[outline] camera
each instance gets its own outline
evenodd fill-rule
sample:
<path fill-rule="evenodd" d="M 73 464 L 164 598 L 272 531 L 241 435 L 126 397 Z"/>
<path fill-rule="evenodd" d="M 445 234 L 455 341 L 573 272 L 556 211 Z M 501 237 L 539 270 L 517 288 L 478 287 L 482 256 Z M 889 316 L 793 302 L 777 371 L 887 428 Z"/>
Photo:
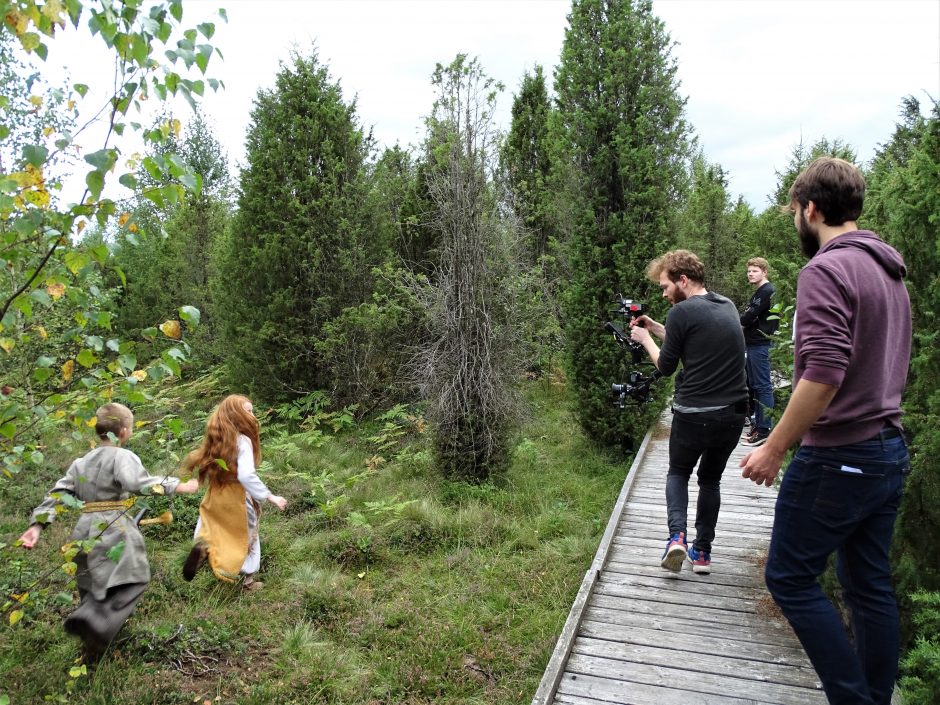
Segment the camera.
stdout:
<path fill-rule="evenodd" d="M 617 308 L 612 311 L 623 318 L 624 322 L 606 321 L 605 330 L 612 333 L 615 340 L 622 349 L 630 351 L 633 366 L 652 363 L 643 363 L 644 346 L 632 340 L 628 328 L 629 322 L 645 313 L 646 307 L 641 303 L 617 294 Z M 629 383 L 612 383 L 613 405 L 623 410 L 629 402 L 640 404 L 649 402 L 652 397 L 651 385 L 662 376 L 657 369 L 647 375 L 638 370 L 629 371 Z M 644 325 L 640 321 L 637 325 Z"/>
<path fill-rule="evenodd" d="M 650 402 L 652 395 L 651 385 L 662 376 L 657 369 L 649 375 L 645 375 L 635 369 L 629 373 L 629 383 L 612 383 L 611 388 L 614 406 L 621 409 L 625 408 L 629 402 L 640 404 Z"/>

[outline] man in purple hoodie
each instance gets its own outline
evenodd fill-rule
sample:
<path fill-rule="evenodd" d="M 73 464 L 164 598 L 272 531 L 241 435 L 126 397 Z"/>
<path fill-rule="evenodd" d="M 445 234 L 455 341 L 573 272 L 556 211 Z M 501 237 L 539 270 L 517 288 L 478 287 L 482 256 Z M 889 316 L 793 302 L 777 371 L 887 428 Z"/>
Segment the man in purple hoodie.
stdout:
<path fill-rule="evenodd" d="M 760 484 L 772 485 L 788 448 L 801 441 L 781 483 L 765 576 L 768 589 L 794 629 L 819 676 L 831 705 L 889 705 L 897 674 L 899 650 L 899 617 L 891 583 L 889 551 L 908 464 L 907 448 L 901 433 L 900 403 L 907 376 L 911 343 L 911 307 L 903 279 L 907 272 L 901 256 L 872 232 L 858 230 L 856 221 L 862 210 L 865 182 L 858 169 L 844 160 L 821 156 L 799 175 L 789 191 L 791 209 L 804 254 L 811 258 L 798 276 L 793 394 L 784 413 L 764 445 L 742 458 L 743 475 Z M 852 615 L 854 645 L 844 630 L 840 615 L 823 593 L 817 581 L 832 553 L 837 551 L 837 574 Z"/>

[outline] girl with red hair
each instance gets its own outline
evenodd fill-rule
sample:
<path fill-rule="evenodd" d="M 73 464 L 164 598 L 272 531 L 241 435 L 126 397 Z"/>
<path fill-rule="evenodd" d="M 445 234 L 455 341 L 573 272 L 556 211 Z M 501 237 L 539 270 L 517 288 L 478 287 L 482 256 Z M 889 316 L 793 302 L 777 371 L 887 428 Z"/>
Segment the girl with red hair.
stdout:
<path fill-rule="evenodd" d="M 187 455 L 182 468 L 198 474 L 200 484 L 207 488 L 200 506 L 200 515 L 194 534 L 195 544 L 184 564 L 182 577 L 190 582 L 200 566 L 207 560 L 216 577 L 225 582 L 234 582 L 240 574 L 244 576 L 243 587 L 250 590 L 259 589 L 263 584 L 252 577 L 260 566 L 260 545 L 258 525 L 262 502 L 266 500 L 282 511 L 286 506 L 286 499 L 273 494 L 255 472 L 261 458 L 259 439 L 259 422 L 254 415 L 252 402 L 243 395 L 230 395 L 224 399 L 209 417 L 202 445 Z"/>

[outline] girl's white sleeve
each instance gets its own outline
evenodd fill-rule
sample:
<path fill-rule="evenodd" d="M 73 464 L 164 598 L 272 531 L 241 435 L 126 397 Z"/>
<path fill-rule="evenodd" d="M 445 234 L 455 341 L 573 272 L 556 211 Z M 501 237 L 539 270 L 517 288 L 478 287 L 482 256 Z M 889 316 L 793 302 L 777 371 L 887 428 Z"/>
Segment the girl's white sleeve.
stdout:
<path fill-rule="evenodd" d="M 238 480 L 248 494 L 258 502 L 264 501 L 271 493 L 265 484 L 257 475 L 254 463 L 253 447 L 250 439 L 244 435 L 239 435 L 237 447 L 238 454 L 237 459 L 237 476 Z"/>

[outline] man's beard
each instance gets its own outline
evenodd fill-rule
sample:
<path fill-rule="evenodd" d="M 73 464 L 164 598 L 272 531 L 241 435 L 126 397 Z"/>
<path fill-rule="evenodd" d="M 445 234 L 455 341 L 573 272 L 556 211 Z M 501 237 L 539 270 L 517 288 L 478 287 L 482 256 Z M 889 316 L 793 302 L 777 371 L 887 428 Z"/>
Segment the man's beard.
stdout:
<path fill-rule="evenodd" d="M 672 305 L 675 305 L 683 301 L 687 300 L 687 295 L 682 291 L 677 288 L 672 295 Z"/>
<path fill-rule="evenodd" d="M 813 231 L 809 224 L 805 219 L 804 212 L 801 208 L 797 226 L 800 241 L 801 251 L 807 258 L 812 259 L 819 250 L 820 246 L 817 232 Z"/>

